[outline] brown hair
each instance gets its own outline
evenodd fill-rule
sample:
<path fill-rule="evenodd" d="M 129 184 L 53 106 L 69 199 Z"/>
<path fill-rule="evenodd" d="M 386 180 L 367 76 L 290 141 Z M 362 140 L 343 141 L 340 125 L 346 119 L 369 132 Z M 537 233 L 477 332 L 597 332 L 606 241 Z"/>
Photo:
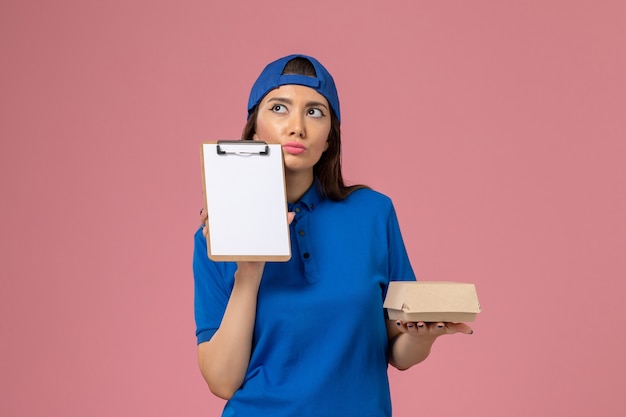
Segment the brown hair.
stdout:
<path fill-rule="evenodd" d="M 352 192 L 361 188 L 369 188 L 364 185 L 358 185 L 346 186 L 343 179 L 341 168 L 341 142 L 340 123 L 331 108 L 331 127 L 328 139 L 328 148 L 322 155 L 320 159 L 313 168 L 314 176 L 319 180 L 322 194 L 332 200 L 343 200 Z M 289 61 L 283 70 L 283 74 L 296 74 L 315 77 L 316 73 L 314 68 L 310 61 L 305 58 L 298 57 Z M 258 105 L 250 113 L 249 117 L 242 134 L 242 139 L 246 139 L 251 140 L 255 132 L 257 115 L 258 115 Z"/>

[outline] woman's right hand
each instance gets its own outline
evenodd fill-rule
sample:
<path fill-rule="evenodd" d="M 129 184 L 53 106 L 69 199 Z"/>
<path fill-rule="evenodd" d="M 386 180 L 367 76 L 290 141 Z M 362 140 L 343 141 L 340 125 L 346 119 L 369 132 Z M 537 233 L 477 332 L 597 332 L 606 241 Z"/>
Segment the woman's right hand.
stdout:
<path fill-rule="evenodd" d="M 203 235 L 204 235 L 206 239 L 208 236 L 208 230 L 207 226 L 208 214 L 207 212 L 203 207 L 200 212 L 200 221 L 202 228 Z"/>

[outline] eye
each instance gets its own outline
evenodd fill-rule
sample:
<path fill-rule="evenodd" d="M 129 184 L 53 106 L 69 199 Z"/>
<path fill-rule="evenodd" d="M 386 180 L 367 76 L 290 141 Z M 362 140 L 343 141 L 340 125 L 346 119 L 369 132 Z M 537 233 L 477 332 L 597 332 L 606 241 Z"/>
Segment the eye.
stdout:
<path fill-rule="evenodd" d="M 321 109 L 317 108 L 312 108 L 307 111 L 307 113 L 308 115 L 313 117 L 316 118 L 320 118 L 325 116 Z"/>
<path fill-rule="evenodd" d="M 278 113 L 284 113 L 288 110 L 287 109 L 284 105 L 280 104 L 276 104 L 272 106 L 270 110 L 273 112 Z"/>

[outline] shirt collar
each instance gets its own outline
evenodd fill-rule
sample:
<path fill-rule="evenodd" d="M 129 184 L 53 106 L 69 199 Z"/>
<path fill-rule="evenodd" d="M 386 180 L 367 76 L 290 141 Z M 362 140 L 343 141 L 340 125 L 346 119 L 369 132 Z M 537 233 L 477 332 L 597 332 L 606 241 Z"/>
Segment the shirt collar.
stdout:
<path fill-rule="evenodd" d="M 289 211 L 293 211 L 295 207 L 305 208 L 310 211 L 317 207 L 323 198 L 320 190 L 321 186 L 318 179 L 316 178 L 313 183 L 301 198 L 298 202 L 288 204 Z"/>

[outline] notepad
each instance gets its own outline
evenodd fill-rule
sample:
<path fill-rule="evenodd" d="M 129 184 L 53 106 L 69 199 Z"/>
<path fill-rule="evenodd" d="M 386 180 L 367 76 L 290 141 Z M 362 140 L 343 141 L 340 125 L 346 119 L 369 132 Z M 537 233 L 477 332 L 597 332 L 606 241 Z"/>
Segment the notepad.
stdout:
<path fill-rule="evenodd" d="M 291 256 L 283 159 L 281 145 L 249 140 L 236 140 L 202 144 L 202 162 L 205 205 L 208 215 L 208 228 L 207 245 L 209 258 L 216 261 L 288 261 Z"/>

